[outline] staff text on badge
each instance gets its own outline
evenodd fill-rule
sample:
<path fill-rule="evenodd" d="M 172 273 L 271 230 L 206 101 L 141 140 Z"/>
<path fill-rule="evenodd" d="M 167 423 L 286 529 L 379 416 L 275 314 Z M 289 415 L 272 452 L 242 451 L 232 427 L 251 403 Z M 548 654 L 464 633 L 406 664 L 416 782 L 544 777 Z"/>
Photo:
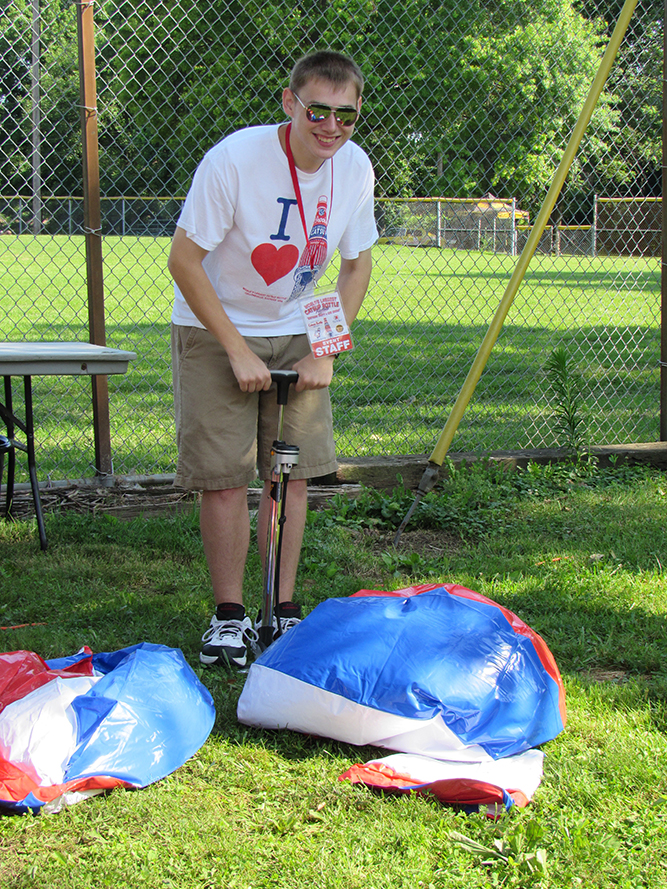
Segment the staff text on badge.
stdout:
<path fill-rule="evenodd" d="M 315 359 L 351 350 L 354 347 L 338 292 L 334 291 L 305 297 L 299 301 L 311 349 Z"/>

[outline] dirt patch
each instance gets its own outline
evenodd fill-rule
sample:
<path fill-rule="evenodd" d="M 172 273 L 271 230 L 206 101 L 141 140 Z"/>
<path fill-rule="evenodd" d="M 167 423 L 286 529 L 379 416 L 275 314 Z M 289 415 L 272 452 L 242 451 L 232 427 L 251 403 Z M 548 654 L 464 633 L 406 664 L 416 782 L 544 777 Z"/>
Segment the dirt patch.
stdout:
<path fill-rule="evenodd" d="M 40 500 L 43 513 L 70 511 L 81 514 L 88 513 L 113 515 L 122 519 L 131 519 L 139 516 L 148 517 L 158 517 L 193 511 L 198 507 L 200 496 L 198 492 L 190 492 L 176 488 L 170 483 L 129 483 L 104 487 L 85 484 L 40 488 Z M 310 486 L 308 496 L 310 509 L 317 509 L 328 504 L 336 494 L 343 494 L 349 497 L 359 496 L 360 485 L 337 485 L 333 486 Z M 23 488 L 15 492 L 12 513 L 16 519 L 27 519 L 36 515 L 31 491 Z M 248 504 L 250 509 L 257 509 L 261 488 L 249 488 L 248 493 Z M 0 517 L 4 516 L 4 487 L 0 507 Z"/>
<path fill-rule="evenodd" d="M 597 669 L 593 668 L 582 673 L 582 676 L 589 681 L 596 682 L 608 682 L 616 684 L 620 684 L 628 681 L 628 675 L 626 671 L 622 670 L 613 670 Z"/>
<path fill-rule="evenodd" d="M 633 680 L 637 680 L 650 682 L 653 677 L 649 674 L 638 674 L 623 670 L 615 670 L 599 668 L 591 668 L 581 672 L 581 677 L 590 682 L 603 683 L 608 683 L 616 685 L 621 685 Z"/>
<path fill-rule="evenodd" d="M 80 514 L 101 513 L 127 518 L 139 516 L 160 516 L 193 509 L 198 499 L 197 495 L 164 485 L 144 486 L 137 485 L 108 487 L 76 486 L 47 488 L 40 490 L 40 501 L 43 514 L 68 511 Z M 23 491 L 15 493 L 12 511 L 13 516 L 17 519 L 26 519 L 36 515 L 31 491 Z"/>
<path fill-rule="evenodd" d="M 426 559 L 434 560 L 445 556 L 457 554 L 463 548 L 460 538 L 442 530 L 406 530 L 402 533 L 397 549 L 393 546 L 394 532 L 389 533 L 368 528 L 361 533 L 370 546 L 373 552 L 394 551 L 400 553 L 415 553 Z"/>

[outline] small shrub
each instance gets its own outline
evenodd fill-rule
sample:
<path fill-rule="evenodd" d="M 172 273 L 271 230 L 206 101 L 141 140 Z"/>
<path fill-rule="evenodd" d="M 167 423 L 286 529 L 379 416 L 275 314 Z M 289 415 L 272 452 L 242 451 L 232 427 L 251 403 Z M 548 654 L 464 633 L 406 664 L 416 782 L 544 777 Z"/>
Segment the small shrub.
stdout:
<path fill-rule="evenodd" d="M 585 421 L 581 413 L 583 399 L 581 393 L 582 377 L 569 369 L 567 355 L 562 345 L 553 351 L 545 366 L 554 402 L 554 414 L 553 427 L 560 444 L 574 456 L 580 455 L 585 442 Z"/>

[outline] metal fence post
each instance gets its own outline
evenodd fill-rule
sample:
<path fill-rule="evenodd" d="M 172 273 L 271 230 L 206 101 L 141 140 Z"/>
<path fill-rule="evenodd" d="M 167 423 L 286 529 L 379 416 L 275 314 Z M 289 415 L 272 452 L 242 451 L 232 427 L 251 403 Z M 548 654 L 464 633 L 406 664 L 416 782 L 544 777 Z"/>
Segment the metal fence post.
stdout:
<path fill-rule="evenodd" d="M 79 2 L 77 19 L 83 159 L 84 222 L 90 343 L 106 346 L 103 275 L 98 135 L 93 6 L 92 2 Z M 98 475 L 111 475 L 113 471 L 111 453 L 108 387 L 107 376 L 95 375 L 91 377 L 92 383 L 93 415 L 95 447 L 95 470 Z"/>
<path fill-rule="evenodd" d="M 667 441 L 667 331 L 665 322 L 667 318 L 667 275 L 666 271 L 667 255 L 667 215 L 665 207 L 665 198 L 667 186 L 667 123 L 665 113 L 665 103 L 667 99 L 667 32 L 663 26 L 663 75 L 662 92 L 663 96 L 662 111 L 662 200 L 661 205 L 662 227 L 661 262 L 661 320 L 660 395 L 660 441 Z M 667 21 L 667 0 L 665 0 L 663 22 Z"/>
<path fill-rule="evenodd" d="M 35 235 L 40 234 L 42 227 L 42 193 L 41 170 L 41 121 L 40 98 L 40 9 L 39 0 L 32 0 L 31 57 L 31 86 L 32 120 L 32 228 Z"/>

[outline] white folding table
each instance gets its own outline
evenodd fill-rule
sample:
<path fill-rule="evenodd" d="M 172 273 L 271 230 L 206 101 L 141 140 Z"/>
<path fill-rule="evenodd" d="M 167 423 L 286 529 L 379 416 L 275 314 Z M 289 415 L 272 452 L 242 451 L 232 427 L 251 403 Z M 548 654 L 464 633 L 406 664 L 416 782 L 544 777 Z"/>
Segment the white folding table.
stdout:
<path fill-rule="evenodd" d="M 16 449 L 23 451 L 27 454 L 29 473 L 39 532 L 41 549 L 45 550 L 47 546 L 35 464 L 32 387 L 31 376 L 104 375 L 121 374 L 126 372 L 130 360 L 136 359 L 136 353 L 87 343 L 69 342 L 22 341 L 18 342 L 0 342 L 0 376 L 4 377 L 5 402 L 0 404 L 0 415 L 7 428 L 7 437 L 1 437 L 0 462 L 0 484 L 2 479 L 2 450 L 7 451 L 8 458 L 5 517 L 10 520 L 13 499 Z M 25 406 L 25 421 L 21 421 L 13 412 L 11 376 L 22 376 L 24 380 Z M 17 442 L 14 437 L 16 427 L 26 436 L 25 444 Z"/>

